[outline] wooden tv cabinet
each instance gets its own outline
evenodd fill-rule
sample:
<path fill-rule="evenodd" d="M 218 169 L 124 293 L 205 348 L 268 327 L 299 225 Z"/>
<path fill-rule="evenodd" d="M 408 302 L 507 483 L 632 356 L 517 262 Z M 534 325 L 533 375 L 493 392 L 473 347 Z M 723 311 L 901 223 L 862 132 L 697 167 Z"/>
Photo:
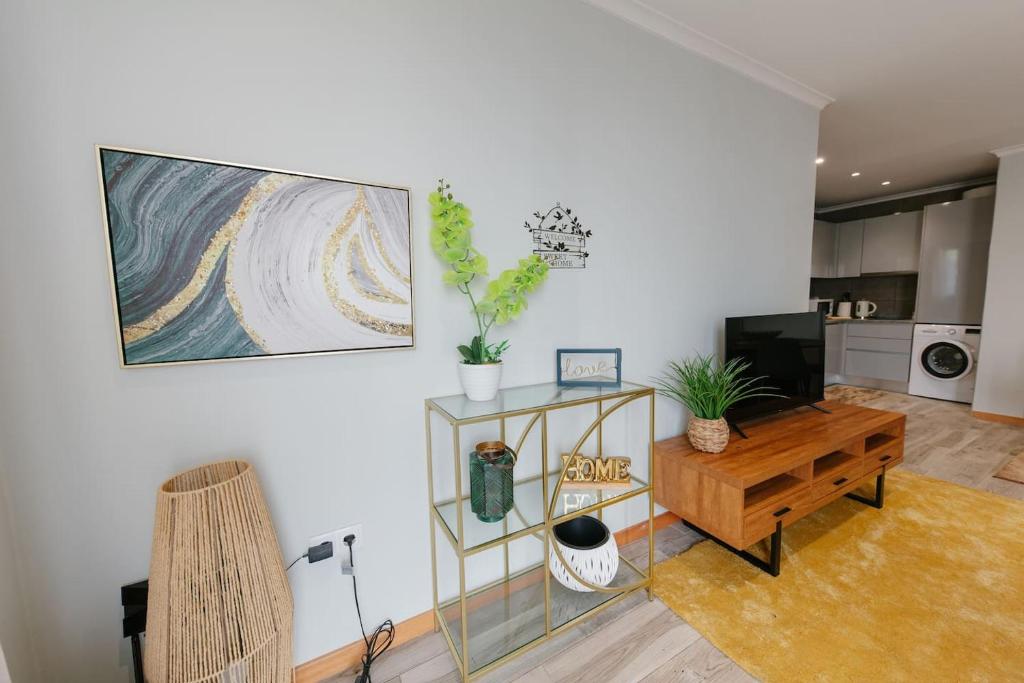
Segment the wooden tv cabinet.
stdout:
<path fill-rule="evenodd" d="M 884 471 L 902 461 L 906 415 L 831 401 L 816 404 L 830 413 L 804 408 L 744 426 L 747 440 L 733 434 L 726 450 L 718 455 L 696 452 L 685 435 L 657 442 L 654 447 L 655 500 L 691 527 L 776 577 L 780 572 L 782 528 L 844 495 L 881 509 L 884 502 Z M 742 550 L 770 535 L 772 541 L 767 562 Z M 865 498 L 850 492 L 874 477 L 875 498 Z"/>

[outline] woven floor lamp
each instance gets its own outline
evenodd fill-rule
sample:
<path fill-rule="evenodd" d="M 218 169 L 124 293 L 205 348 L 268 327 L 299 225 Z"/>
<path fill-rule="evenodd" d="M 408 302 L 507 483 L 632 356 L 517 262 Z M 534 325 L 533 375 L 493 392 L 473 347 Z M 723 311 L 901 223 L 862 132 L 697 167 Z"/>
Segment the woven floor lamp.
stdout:
<path fill-rule="evenodd" d="M 244 461 L 229 461 L 199 467 L 176 475 L 159 487 L 149 585 L 146 648 L 144 661 L 145 677 L 149 683 L 284 683 L 292 680 L 292 598 L 272 522 L 253 468 Z"/>

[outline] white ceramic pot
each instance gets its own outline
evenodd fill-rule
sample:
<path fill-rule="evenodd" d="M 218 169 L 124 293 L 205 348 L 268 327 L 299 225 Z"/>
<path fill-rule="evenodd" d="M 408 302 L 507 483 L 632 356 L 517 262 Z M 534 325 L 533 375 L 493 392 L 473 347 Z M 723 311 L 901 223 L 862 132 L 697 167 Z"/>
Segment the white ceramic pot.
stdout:
<path fill-rule="evenodd" d="M 582 584 L 569 574 L 553 549 L 556 543 L 566 563 L 582 578 L 593 585 L 604 587 L 610 583 L 617 573 L 619 562 L 617 544 L 614 537 L 603 522 L 594 517 L 584 515 L 554 526 L 553 543 L 549 553 L 549 569 L 556 580 L 569 589 L 580 592 L 593 592 L 593 589 Z"/>
<path fill-rule="evenodd" d="M 458 368 L 459 376 L 464 392 L 469 399 L 475 401 L 490 401 L 496 396 L 500 383 L 502 368 L 502 363 L 498 362 L 489 364 L 475 364 L 459 363 Z"/>

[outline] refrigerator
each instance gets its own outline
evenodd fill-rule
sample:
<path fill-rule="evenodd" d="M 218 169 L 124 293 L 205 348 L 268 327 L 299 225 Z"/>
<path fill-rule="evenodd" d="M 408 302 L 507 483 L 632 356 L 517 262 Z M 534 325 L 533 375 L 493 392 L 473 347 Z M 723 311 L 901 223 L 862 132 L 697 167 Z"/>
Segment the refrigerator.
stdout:
<path fill-rule="evenodd" d="M 981 325 L 982 320 L 995 196 L 987 196 L 928 206 L 924 209 L 915 319 L 918 324 Z"/>

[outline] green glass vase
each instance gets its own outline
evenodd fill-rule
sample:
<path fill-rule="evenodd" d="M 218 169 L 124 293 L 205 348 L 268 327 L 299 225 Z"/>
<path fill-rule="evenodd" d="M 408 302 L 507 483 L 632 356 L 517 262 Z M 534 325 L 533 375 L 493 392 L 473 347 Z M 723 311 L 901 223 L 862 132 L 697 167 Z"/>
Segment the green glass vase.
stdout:
<path fill-rule="evenodd" d="M 469 467 L 471 494 L 471 509 L 481 521 L 489 523 L 501 521 L 514 505 L 513 491 L 513 468 L 517 457 L 512 449 L 504 446 L 500 450 L 481 448 L 484 444 L 479 444 L 477 449 L 471 453 Z"/>

